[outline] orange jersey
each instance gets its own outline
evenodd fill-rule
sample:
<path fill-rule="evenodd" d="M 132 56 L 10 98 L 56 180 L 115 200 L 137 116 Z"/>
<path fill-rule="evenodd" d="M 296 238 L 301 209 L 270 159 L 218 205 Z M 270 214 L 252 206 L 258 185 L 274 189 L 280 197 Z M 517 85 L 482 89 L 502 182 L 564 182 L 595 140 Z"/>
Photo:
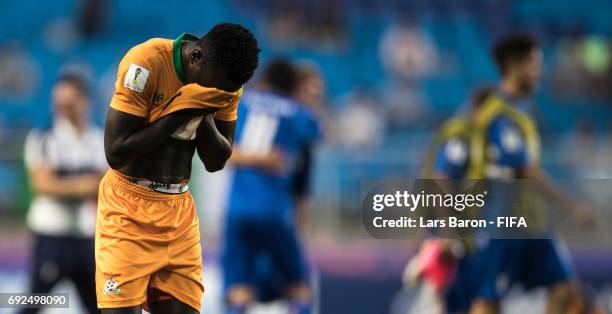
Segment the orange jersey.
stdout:
<path fill-rule="evenodd" d="M 194 83 L 186 84 L 184 76 L 184 70 L 181 59 L 181 43 L 186 40 L 190 41 L 199 40 L 194 36 L 184 33 L 175 40 L 157 38 L 151 39 L 130 49 L 119 64 L 115 89 L 110 106 L 117 110 L 138 116 L 146 118 L 147 122 L 152 122 L 161 117 L 181 109 L 214 107 L 218 108 L 213 117 L 219 120 L 232 121 L 237 119 L 237 107 L 242 93 L 242 89 L 235 92 L 230 92 L 208 87 L 204 87 Z"/>

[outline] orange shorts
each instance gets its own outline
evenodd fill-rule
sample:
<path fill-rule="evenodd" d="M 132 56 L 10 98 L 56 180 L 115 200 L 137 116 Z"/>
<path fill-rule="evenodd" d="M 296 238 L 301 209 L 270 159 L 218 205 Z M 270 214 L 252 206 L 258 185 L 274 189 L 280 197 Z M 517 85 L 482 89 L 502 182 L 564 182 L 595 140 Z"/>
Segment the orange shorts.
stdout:
<path fill-rule="evenodd" d="M 116 308 L 143 305 L 146 309 L 148 304 L 171 296 L 199 311 L 204 290 L 202 283 L 202 263 L 198 217 L 193 199 L 189 192 L 178 194 L 163 194 L 131 183 L 115 170 L 109 170 L 100 183 L 95 240 L 96 284 L 97 304 L 99 308 Z"/>

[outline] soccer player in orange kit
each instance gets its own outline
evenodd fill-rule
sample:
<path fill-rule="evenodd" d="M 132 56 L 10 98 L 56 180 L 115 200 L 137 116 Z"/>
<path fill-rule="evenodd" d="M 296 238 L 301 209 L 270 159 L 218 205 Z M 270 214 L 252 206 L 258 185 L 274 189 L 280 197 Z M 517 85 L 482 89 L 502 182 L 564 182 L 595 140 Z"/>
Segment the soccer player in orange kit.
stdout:
<path fill-rule="evenodd" d="M 214 26 L 202 39 L 185 33 L 175 40 L 155 38 L 133 47 L 124 57 L 119 66 L 115 90 L 108 113 L 105 131 L 105 154 L 111 168 L 102 180 L 100 187 L 95 241 L 97 303 L 104 313 L 140 313 L 143 305 L 152 313 L 198 313 L 203 292 L 199 224 L 193 199 L 188 190 L 192 158 L 196 150 L 207 170 L 212 172 L 222 169 L 231 154 L 237 115 L 237 108 L 244 84 L 251 78 L 257 66 L 259 49 L 252 33 L 240 25 L 224 23 Z"/>

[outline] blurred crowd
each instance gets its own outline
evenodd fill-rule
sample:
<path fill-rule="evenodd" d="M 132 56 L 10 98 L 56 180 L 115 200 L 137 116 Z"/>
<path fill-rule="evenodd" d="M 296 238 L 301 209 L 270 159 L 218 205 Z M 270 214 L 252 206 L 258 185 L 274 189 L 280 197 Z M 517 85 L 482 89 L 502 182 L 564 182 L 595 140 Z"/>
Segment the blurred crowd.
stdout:
<path fill-rule="evenodd" d="M 325 95 L 309 102 L 322 119 L 324 143 L 315 149 L 311 205 L 317 255 L 312 256 L 322 271 L 321 284 L 328 300 L 344 300 L 336 291 L 357 295 L 364 286 L 368 298 L 354 298 L 355 307 L 371 312 L 386 305 L 399 287 L 399 275 L 413 243 L 381 241 L 349 236 L 362 232 L 359 200 L 366 180 L 417 178 L 434 131 L 450 116 L 468 109 L 470 95 L 480 87 L 494 85 L 498 78 L 490 53 L 492 43 L 510 33 L 525 32 L 537 38 L 544 52 L 544 73 L 531 110 L 543 137 L 542 165 L 555 178 L 612 179 L 612 29 L 611 0 L 553 0 L 332 0 L 191 0 L 173 1 L 151 0 L 46 0 L 0 1 L 0 239 L 0 278 L 9 288 L 24 285 L 24 263 L 29 257 L 25 244 L 28 206 L 34 200 L 27 177 L 28 159 L 23 150 L 29 130 L 50 127 L 53 114 L 52 89 L 60 77 L 75 75 L 85 79 L 92 125 L 102 127 L 114 86 L 118 63 L 129 48 L 152 37 L 175 38 L 184 32 L 202 35 L 218 22 L 237 22 L 251 29 L 259 40 L 261 64 L 281 56 L 312 68 L 316 75 L 305 86 L 305 95 Z M 218 174 L 205 174 L 202 166 L 194 162 L 193 196 L 207 201 L 198 202 L 206 242 L 219 229 L 226 193 L 220 186 L 230 180 Z M 609 287 L 602 294 L 611 300 L 612 290 L 600 272 L 611 258 L 610 251 L 576 247 L 587 253 L 582 261 L 590 280 L 599 279 Z M 48 224 L 48 214 L 39 212 L 35 217 L 40 227 Z M 215 259 L 215 243 L 207 243 L 206 258 Z M 215 271 L 212 267 L 212 299 L 215 294 Z M 261 77 L 256 77 L 245 89 L 254 88 Z M 523 311 L 514 303 L 515 312 Z M 352 281 L 361 276 L 362 282 Z"/>
<path fill-rule="evenodd" d="M 173 38 L 185 31 L 200 34 L 217 22 L 228 20 L 243 23 L 256 33 L 261 43 L 263 60 L 280 55 L 316 63 L 323 75 L 327 102 L 322 106 L 328 131 L 327 143 L 318 154 L 320 189 L 341 195 L 358 189 L 358 180 L 374 176 L 416 176 L 426 140 L 439 123 L 457 111 L 464 110 L 465 101 L 474 89 L 494 81 L 497 73 L 489 57 L 489 47 L 496 38 L 517 30 L 529 30 L 541 41 L 545 54 L 545 75 L 534 110 L 544 137 L 544 164 L 561 177 L 610 178 L 612 97 L 609 86 L 612 73 L 612 23 L 606 14 L 611 9 L 609 0 L 585 0 L 577 10 L 571 0 L 513 1 L 325 1 L 281 0 L 186 1 L 169 4 L 163 1 L 61 0 L 47 3 L 31 0 L 1 2 L 0 7 L 0 96 L 0 189 L 13 192 L 0 194 L 0 212 L 23 211 L 28 198 L 25 182 L 21 165 L 23 137 L 28 129 L 46 125 L 50 122 L 49 89 L 61 73 L 78 72 L 89 79 L 93 98 L 92 119 L 101 126 L 112 91 L 116 67 L 119 59 L 129 47 L 150 37 Z"/>

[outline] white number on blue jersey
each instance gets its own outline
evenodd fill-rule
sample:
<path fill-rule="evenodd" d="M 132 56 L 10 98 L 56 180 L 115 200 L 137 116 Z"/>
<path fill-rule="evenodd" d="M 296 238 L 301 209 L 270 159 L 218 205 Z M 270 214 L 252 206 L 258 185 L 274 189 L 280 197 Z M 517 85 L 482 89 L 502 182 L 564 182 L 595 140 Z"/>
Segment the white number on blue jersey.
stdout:
<path fill-rule="evenodd" d="M 242 136 L 240 142 L 240 148 L 246 152 L 256 154 L 263 154 L 267 153 L 271 150 L 278 130 L 279 120 L 278 116 L 268 114 L 264 112 L 256 110 L 252 110 L 248 115 L 242 132 Z"/>

